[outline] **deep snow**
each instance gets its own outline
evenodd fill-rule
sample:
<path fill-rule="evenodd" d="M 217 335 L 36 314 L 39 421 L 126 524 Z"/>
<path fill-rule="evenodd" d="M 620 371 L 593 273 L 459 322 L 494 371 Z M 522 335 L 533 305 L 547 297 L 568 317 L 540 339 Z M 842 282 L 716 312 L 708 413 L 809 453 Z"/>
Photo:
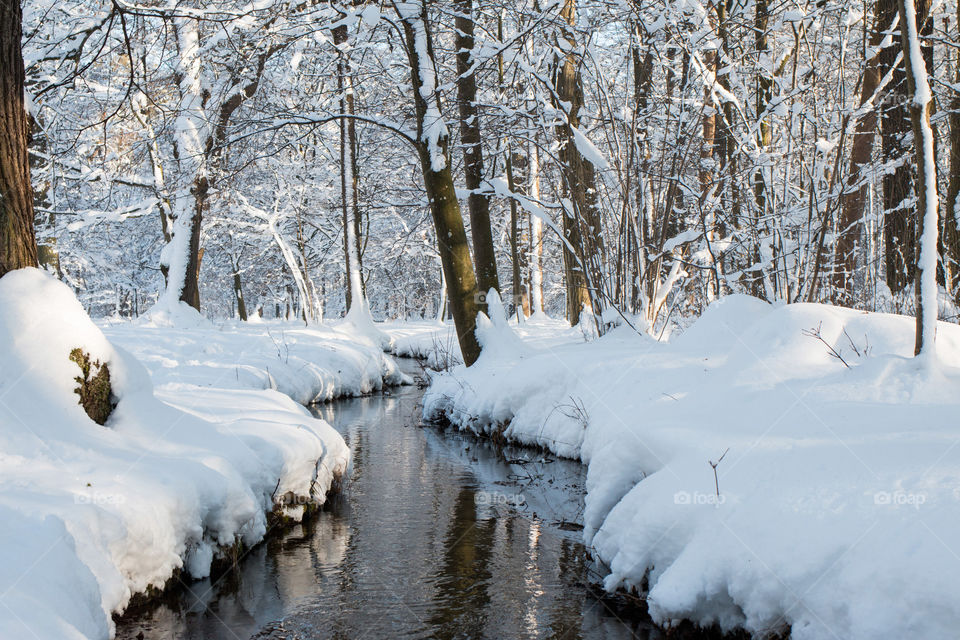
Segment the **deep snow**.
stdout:
<path fill-rule="evenodd" d="M 549 448 L 559 454 L 582 459 L 588 466 L 585 541 L 610 571 L 604 586 L 647 591 L 652 616 L 665 625 L 684 618 L 729 629 L 740 627 L 761 635 L 791 627 L 793 638 L 955 638 L 960 624 L 960 547 L 955 536 L 960 527 L 960 327 L 941 322 L 937 338 L 939 364 L 930 371 L 913 360 L 914 319 L 813 304 L 773 306 L 749 297 L 731 296 L 716 303 L 684 333 L 664 344 L 620 326 L 599 340 L 532 345 L 499 321 L 481 323 L 480 336 L 484 351 L 476 366 L 435 376 L 423 404 L 426 419 L 445 418 L 460 427 Z M 846 366 L 809 332 L 816 328 L 851 366 Z M 711 465 L 727 452 L 717 467 L 718 497 Z"/>
<path fill-rule="evenodd" d="M 361 393 L 400 382 L 403 375 L 375 342 L 351 327 L 306 329 L 292 325 L 228 323 L 217 327 L 185 308 L 157 315 L 143 324 L 94 325 L 67 286 L 34 269 L 15 271 L 0 279 L 0 567 L 0 638 L 107 638 L 113 632 L 111 613 L 122 611 L 134 594 L 165 583 L 180 568 L 187 576 L 206 576 L 218 547 L 259 542 L 267 531 L 267 512 L 277 507 L 296 520 L 307 502 L 322 503 L 330 487 L 349 469 L 349 451 L 340 435 L 297 403 Z M 109 366 L 118 405 L 104 427 L 86 417 L 73 391 L 79 368 L 67 358 L 72 348 L 81 347 Z"/>

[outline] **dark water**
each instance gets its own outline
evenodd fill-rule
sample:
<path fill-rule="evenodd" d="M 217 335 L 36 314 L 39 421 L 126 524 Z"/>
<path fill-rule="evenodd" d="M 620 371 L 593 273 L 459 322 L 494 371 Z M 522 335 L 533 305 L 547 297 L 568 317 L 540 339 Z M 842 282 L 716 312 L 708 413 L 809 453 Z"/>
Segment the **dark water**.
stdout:
<path fill-rule="evenodd" d="M 343 434 L 354 454 L 353 473 L 344 493 L 314 520 L 273 538 L 247 555 L 236 569 L 210 580 L 194 582 L 162 604 L 126 617 L 118 626 L 118 638 L 173 638 L 245 640 L 250 637 L 276 639 L 343 638 L 660 638 L 659 633 L 632 611 L 590 589 L 589 561 L 579 541 L 584 474 L 581 465 L 524 449 L 498 447 L 471 437 L 418 425 L 420 391 L 407 386 L 388 395 L 338 401 L 315 409 Z"/>

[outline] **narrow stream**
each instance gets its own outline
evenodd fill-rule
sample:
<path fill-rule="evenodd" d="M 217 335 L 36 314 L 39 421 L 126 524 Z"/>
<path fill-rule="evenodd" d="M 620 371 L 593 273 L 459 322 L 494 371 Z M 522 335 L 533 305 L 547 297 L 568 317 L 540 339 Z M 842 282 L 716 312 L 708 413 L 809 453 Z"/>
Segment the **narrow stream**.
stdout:
<path fill-rule="evenodd" d="M 580 540 L 584 472 L 581 465 L 527 449 L 499 447 L 466 435 L 419 426 L 419 389 L 406 386 L 383 395 L 337 401 L 314 409 L 341 432 L 354 453 L 353 472 L 343 494 L 314 520 L 273 538 L 247 555 L 235 570 L 214 580 L 195 581 L 162 603 L 124 618 L 118 625 L 118 639 L 257 639 L 368 638 L 661 638 L 650 624 L 615 601 L 600 597 L 589 585 L 589 560 Z"/>

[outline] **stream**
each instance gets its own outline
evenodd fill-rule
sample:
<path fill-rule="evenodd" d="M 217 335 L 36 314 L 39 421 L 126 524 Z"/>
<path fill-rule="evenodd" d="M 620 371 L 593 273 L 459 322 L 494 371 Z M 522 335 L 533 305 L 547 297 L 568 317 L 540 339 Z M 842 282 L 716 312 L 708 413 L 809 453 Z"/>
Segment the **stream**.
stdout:
<path fill-rule="evenodd" d="M 247 554 L 235 569 L 213 579 L 192 582 L 153 605 L 128 614 L 118 622 L 118 639 L 256 639 L 369 638 L 662 638 L 661 633 L 632 608 L 591 588 L 590 559 L 580 541 L 585 474 L 582 465 L 534 450 L 493 444 L 466 434 L 420 425 L 419 400 L 423 392 L 411 385 L 373 396 L 335 401 L 312 409 L 341 432 L 353 452 L 353 472 L 341 496 L 333 498 L 315 519 L 274 536 Z M 403 365 L 411 373 L 417 365 L 407 360 Z"/>

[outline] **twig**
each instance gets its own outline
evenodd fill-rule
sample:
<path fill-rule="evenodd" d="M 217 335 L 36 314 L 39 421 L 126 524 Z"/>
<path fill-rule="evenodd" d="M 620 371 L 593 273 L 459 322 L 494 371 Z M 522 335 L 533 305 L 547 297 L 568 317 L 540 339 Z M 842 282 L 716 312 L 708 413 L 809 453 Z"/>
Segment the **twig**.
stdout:
<path fill-rule="evenodd" d="M 708 462 L 712 468 L 714 473 L 715 479 L 715 486 L 716 494 L 718 498 L 720 497 L 718 479 L 717 468 L 720 463 L 724 458 L 729 451 L 729 446 L 716 462 L 708 460 Z"/>
<path fill-rule="evenodd" d="M 810 337 L 816 338 L 826 346 L 830 354 L 831 355 L 839 360 L 845 367 L 850 368 L 850 366 L 838 351 L 823 338 L 821 332 L 822 322 L 814 329 L 802 330 L 803 335 Z"/>

